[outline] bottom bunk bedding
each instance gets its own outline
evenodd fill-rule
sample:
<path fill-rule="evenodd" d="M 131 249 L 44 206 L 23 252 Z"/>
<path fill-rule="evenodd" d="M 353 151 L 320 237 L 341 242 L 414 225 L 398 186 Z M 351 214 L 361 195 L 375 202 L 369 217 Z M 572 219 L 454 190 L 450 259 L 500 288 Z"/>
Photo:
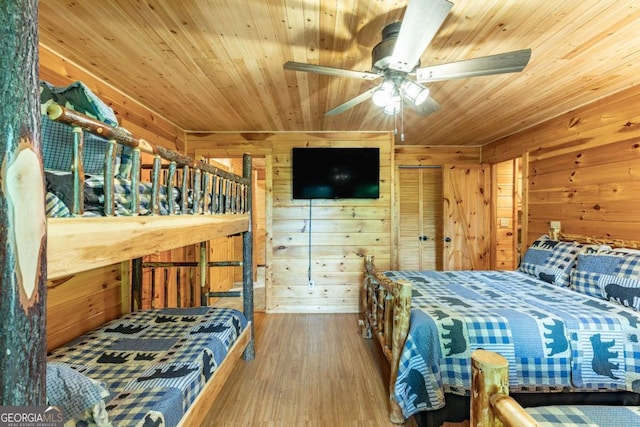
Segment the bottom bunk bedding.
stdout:
<path fill-rule="evenodd" d="M 131 313 L 109 323 L 52 352 L 48 357 L 47 392 L 50 404 L 60 408 L 69 424 L 74 426 L 99 425 L 132 426 L 152 425 L 157 426 L 176 426 L 247 325 L 247 320 L 240 311 L 221 308 L 198 307 L 155 309 Z"/>
<path fill-rule="evenodd" d="M 586 405 L 568 406 L 559 405 L 557 406 L 549 406 L 530 408 L 524 410 L 531 415 L 540 427 L 623 427 L 640 426 L 640 407 Z"/>
<path fill-rule="evenodd" d="M 473 271 L 419 272 L 385 272 L 391 280 L 408 279 L 413 288 L 410 330 L 401 356 L 394 394 L 406 418 L 420 411 L 430 411 L 445 407 L 445 393 L 468 395 L 471 385 L 471 352 L 480 348 L 502 354 L 509 362 L 510 387 L 512 392 L 589 391 L 625 391 L 640 392 L 640 315 L 629 308 L 541 281 L 523 273 L 504 271 Z"/>

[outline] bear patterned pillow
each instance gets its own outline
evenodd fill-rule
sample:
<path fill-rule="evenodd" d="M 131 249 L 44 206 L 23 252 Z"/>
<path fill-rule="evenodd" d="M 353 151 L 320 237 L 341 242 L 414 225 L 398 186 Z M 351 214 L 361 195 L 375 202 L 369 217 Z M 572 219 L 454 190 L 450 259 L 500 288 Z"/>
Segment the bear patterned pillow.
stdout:
<path fill-rule="evenodd" d="M 580 254 L 577 263 L 577 267 L 572 276 L 572 288 L 579 292 L 609 300 L 640 311 L 640 254 L 625 253 L 615 250 L 607 250 L 597 252 Z"/>
<path fill-rule="evenodd" d="M 570 273 L 575 264 L 577 256 L 583 245 L 572 242 L 565 242 L 553 240 L 547 235 L 543 235 L 532 243 L 525 254 L 518 270 L 533 276 L 547 282 L 561 286 L 569 286 L 570 282 Z"/>

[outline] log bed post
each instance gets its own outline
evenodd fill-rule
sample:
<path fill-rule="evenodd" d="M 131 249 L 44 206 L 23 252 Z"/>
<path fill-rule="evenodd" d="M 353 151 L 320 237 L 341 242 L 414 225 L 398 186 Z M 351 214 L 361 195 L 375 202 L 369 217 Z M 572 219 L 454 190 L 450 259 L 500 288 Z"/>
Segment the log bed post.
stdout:
<path fill-rule="evenodd" d="M 0 3 L 0 52 L 0 82 L 2 105 L 0 112 L 0 243 L 3 247 L 0 254 L 0 405 L 45 405 L 46 335 L 45 331 L 46 309 L 46 241 L 45 194 L 40 133 L 40 110 L 38 70 L 38 2 L 34 0 L 17 0 Z"/>
<path fill-rule="evenodd" d="M 499 354 L 489 351 L 480 349 L 473 352 L 471 356 L 472 379 L 470 425 L 472 427 L 532 427 L 539 426 L 536 422 L 514 399 L 509 396 L 508 361 Z"/>
<path fill-rule="evenodd" d="M 252 173 L 252 157 L 246 153 L 243 157 L 243 177 L 249 179 L 249 184 L 247 188 L 245 207 L 246 212 L 250 212 L 248 228 L 243 234 L 243 264 L 242 268 L 243 286 L 243 310 L 245 316 L 251 325 L 251 335 L 250 340 L 245 349 L 243 354 L 244 360 L 253 360 L 255 356 L 254 339 L 255 335 L 254 330 L 254 301 L 253 278 L 253 234 L 252 229 L 253 225 L 252 216 Z"/>

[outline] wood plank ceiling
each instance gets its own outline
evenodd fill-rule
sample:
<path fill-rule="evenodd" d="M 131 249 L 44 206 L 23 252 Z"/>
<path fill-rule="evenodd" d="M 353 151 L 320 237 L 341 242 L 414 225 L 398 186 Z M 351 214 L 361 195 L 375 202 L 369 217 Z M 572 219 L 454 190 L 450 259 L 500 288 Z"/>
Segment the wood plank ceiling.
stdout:
<path fill-rule="evenodd" d="M 371 50 L 380 40 L 383 26 L 401 19 L 407 2 L 400 0 L 100 0 L 46 0 L 40 2 L 40 43 L 111 84 L 187 131 L 391 131 L 402 123 L 367 101 L 340 115 L 325 117 L 323 113 L 372 87 L 376 82 L 287 71 L 281 65 L 290 60 L 356 70 L 371 70 Z M 640 3 L 636 0 L 491 0 L 453 0 L 455 6 L 422 57 L 422 66 L 437 64 L 527 48 L 532 48 L 532 60 L 522 73 L 486 76 L 429 83 L 433 98 L 442 105 L 440 110 L 423 118 L 406 108 L 403 123 L 406 144 L 431 145 L 483 145 L 610 94 L 640 83 Z"/>

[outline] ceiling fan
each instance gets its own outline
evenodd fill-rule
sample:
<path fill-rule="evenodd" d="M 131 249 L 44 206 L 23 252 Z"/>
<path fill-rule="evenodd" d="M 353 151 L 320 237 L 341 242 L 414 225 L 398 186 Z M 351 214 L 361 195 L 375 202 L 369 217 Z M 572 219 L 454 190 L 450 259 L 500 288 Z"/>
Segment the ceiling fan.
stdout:
<path fill-rule="evenodd" d="M 285 63 L 284 68 L 288 70 L 308 72 L 334 76 L 374 80 L 383 79 L 380 84 L 326 112 L 325 115 L 333 115 L 341 113 L 371 98 L 375 104 L 383 108 L 387 114 L 395 114 L 399 112 L 404 101 L 421 115 L 426 115 L 440 109 L 439 105 L 429 94 L 429 89 L 420 84 L 451 79 L 522 71 L 529 61 L 532 50 L 527 49 L 420 68 L 420 57 L 443 23 L 453 5 L 449 0 L 410 0 L 404 15 L 403 21 L 387 25 L 382 31 L 382 41 L 372 49 L 372 71 L 357 71 L 291 61 Z"/>

